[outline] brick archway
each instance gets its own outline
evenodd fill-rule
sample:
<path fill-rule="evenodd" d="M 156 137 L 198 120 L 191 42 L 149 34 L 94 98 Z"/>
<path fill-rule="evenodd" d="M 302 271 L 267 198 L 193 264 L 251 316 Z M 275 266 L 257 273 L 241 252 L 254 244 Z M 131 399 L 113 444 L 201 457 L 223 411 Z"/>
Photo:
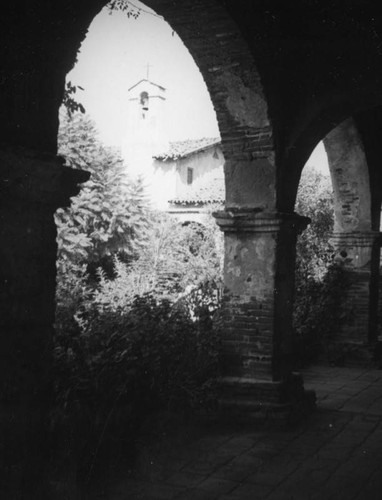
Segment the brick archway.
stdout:
<path fill-rule="evenodd" d="M 223 344 L 221 390 L 221 410 L 239 417 L 243 413 L 252 418 L 264 418 L 276 409 L 288 415 L 293 401 L 299 401 L 305 397 L 301 377 L 291 375 L 293 354 L 292 327 L 295 245 L 298 232 L 307 222 L 291 212 L 281 214 L 277 209 L 277 164 L 272 128 L 268 115 L 268 108 L 255 62 L 237 27 L 223 7 L 214 0 L 199 2 L 186 0 L 178 10 L 175 4 L 162 0 L 146 2 L 163 16 L 177 32 L 193 56 L 205 80 L 216 112 L 222 139 L 222 147 L 225 159 L 226 204 L 224 210 L 216 215 L 218 223 L 225 234 L 225 285 L 223 315 Z"/>
<path fill-rule="evenodd" d="M 345 363 L 368 363 L 372 358 L 372 353 L 376 339 L 378 299 L 380 233 L 376 227 L 375 220 L 379 220 L 379 215 L 374 212 L 379 209 L 379 205 L 373 201 L 373 188 L 370 176 L 373 174 L 367 153 L 368 149 L 357 125 L 357 118 L 350 117 L 339 123 L 322 138 L 327 155 L 333 190 L 334 212 L 334 229 L 331 240 L 335 250 L 334 260 L 342 266 L 349 286 L 342 298 L 342 312 L 343 318 L 340 330 L 335 333 L 334 343 L 338 352 L 351 352 L 350 359 L 345 358 Z M 309 148 L 309 141 L 304 147 Z M 293 195 L 293 188 L 288 194 Z M 311 139 L 312 143 L 315 135 Z"/>
<path fill-rule="evenodd" d="M 341 263 L 349 281 L 349 285 L 342 304 L 344 317 L 341 328 L 337 335 L 336 341 L 362 349 L 375 342 L 376 336 L 377 311 L 373 304 L 378 304 L 378 288 L 372 285 L 379 282 L 379 231 L 374 230 L 373 223 L 374 215 L 372 211 L 372 193 L 368 162 L 364 144 L 354 119 L 348 118 L 332 130 L 324 139 L 324 145 L 327 153 L 333 188 L 335 220 L 332 240 L 336 253 L 336 260 Z"/>
<path fill-rule="evenodd" d="M 371 196 L 370 181 L 367 161 L 362 140 L 353 119 L 348 118 L 327 134 L 323 141 L 328 158 L 329 166 L 333 185 L 335 218 L 334 233 L 342 233 L 356 231 L 372 231 Z"/>

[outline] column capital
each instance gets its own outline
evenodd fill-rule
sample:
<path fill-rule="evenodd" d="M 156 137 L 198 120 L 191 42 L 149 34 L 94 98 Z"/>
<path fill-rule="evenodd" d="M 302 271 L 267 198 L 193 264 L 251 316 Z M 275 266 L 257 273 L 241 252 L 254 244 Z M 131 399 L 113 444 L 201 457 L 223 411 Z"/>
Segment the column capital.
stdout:
<path fill-rule="evenodd" d="M 353 231 L 351 232 L 333 232 L 330 238 L 332 244 L 337 247 L 341 246 L 346 247 L 369 247 L 374 244 L 377 240 L 382 240 L 382 233 L 378 231 Z"/>
<path fill-rule="evenodd" d="M 381 233 L 378 231 L 357 231 L 352 232 L 338 232 L 332 233 L 329 241 L 336 251 L 335 261 L 345 267 L 359 272 L 361 271 L 370 272 L 370 266 L 372 259 L 374 245 L 381 240 Z"/>
<path fill-rule="evenodd" d="M 77 195 L 80 189 L 79 185 L 89 179 L 91 173 L 84 171 L 70 168 L 63 165 L 64 159 L 58 156 L 51 155 L 43 156 L 30 151 L 4 151 L 0 152 L 0 191 L 2 199 L 12 203 L 23 203 L 36 204 L 40 206 L 49 205 L 55 209 L 61 207 L 68 206 L 71 197 Z"/>
<path fill-rule="evenodd" d="M 218 211 L 213 214 L 221 230 L 225 232 L 271 233 L 278 232 L 282 230 L 294 231 L 298 233 L 302 232 L 311 221 L 308 217 L 301 216 L 295 213 L 267 212 L 255 209 L 227 209 L 229 210 Z"/>

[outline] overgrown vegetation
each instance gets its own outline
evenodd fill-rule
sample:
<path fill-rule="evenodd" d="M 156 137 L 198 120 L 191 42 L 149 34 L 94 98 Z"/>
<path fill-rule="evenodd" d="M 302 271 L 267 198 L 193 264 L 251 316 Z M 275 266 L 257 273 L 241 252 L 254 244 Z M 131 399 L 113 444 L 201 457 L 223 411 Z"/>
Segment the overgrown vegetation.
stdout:
<path fill-rule="evenodd" d="M 128 169 L 116 152 L 104 147 L 98 140 L 94 125 L 86 115 L 73 112 L 62 117 L 59 139 L 59 151 L 69 166 L 90 171 L 92 176 L 69 207 L 56 212 L 58 239 L 55 354 L 56 407 L 52 417 L 55 427 L 67 426 L 76 438 L 75 454 L 81 463 L 83 477 L 91 475 L 98 453 L 105 447 L 125 443 L 125 448 L 131 448 L 138 428 L 149 414 L 159 410 L 174 411 L 182 413 L 208 411 L 214 404 L 213 384 L 218 371 L 219 333 L 215 314 L 219 306 L 221 283 L 221 235 L 211 216 L 206 216 L 205 224 L 184 226 L 167 216 L 149 210 L 141 180 L 129 178 Z"/>
<path fill-rule="evenodd" d="M 344 273 L 341 267 L 333 261 L 334 250 L 329 241 L 333 229 L 334 217 L 332 189 L 330 179 L 314 169 L 308 167 L 303 171 L 295 208 L 296 212 L 311 218 L 311 223 L 305 231 L 299 236 L 297 245 L 295 298 L 294 309 L 294 324 L 296 344 L 295 349 L 297 365 L 305 365 L 317 360 L 320 355 L 328 356 L 328 348 L 342 319 L 341 303 L 347 285 Z"/>
<path fill-rule="evenodd" d="M 157 411 L 187 415 L 191 412 L 205 412 L 214 407 L 214 380 L 217 370 L 220 334 L 212 324 L 212 317 L 207 308 L 196 306 L 197 318 L 192 318 L 188 305 L 180 302 L 175 305 L 168 300 L 149 294 L 135 297 L 126 308 L 111 310 L 99 309 L 95 304 L 87 310 L 87 320 L 69 336 L 67 331 L 57 332 L 55 351 L 57 410 L 53 417 L 54 424 L 58 429 L 66 426 L 75 438 L 76 446 L 75 456 L 79 461 L 79 470 L 82 481 L 90 478 L 99 460 L 105 461 L 105 450 L 113 449 L 113 459 L 126 458 L 126 453 L 134 454 L 135 438 L 139 436 L 140 427 Z"/>
<path fill-rule="evenodd" d="M 69 166 L 90 171 L 92 175 L 70 207 L 57 211 L 58 244 L 55 355 L 56 407 L 51 419 L 56 427 L 66 426 L 74 438 L 73 449 L 85 479 L 92 474 L 99 452 L 110 446 L 113 450 L 133 448 L 134 437 L 145 416 L 157 411 L 175 411 L 182 414 L 211 410 L 215 403 L 214 382 L 218 374 L 220 343 L 218 314 L 222 287 L 223 237 L 211 215 L 207 214 L 203 224 L 182 225 L 167 215 L 149 210 L 141 180 L 129 178 L 128 168 L 117 153 L 99 143 L 93 122 L 84 114 L 74 110 L 62 117 L 59 139 L 59 151 Z M 328 240 L 334 223 L 330 180 L 310 168 L 303 173 L 296 205 L 297 212 L 311 217 L 312 223 L 298 240 L 294 324 L 298 365 L 305 364 L 315 359 L 330 341 L 340 320 L 340 304 L 345 284 L 341 269 L 332 264 L 333 250 Z"/>

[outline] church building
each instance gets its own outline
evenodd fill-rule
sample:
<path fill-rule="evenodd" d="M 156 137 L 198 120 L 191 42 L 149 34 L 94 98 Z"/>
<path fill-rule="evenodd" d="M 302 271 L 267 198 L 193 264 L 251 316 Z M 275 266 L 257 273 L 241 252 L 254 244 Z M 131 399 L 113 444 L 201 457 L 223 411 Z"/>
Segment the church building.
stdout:
<path fill-rule="evenodd" d="M 132 176 L 142 178 L 153 208 L 169 212 L 183 221 L 199 221 L 201 213 L 207 205 L 218 200 L 222 205 L 225 195 L 223 166 L 224 162 L 220 137 L 191 139 L 173 142 L 169 141 L 165 118 L 167 99 L 167 89 L 145 77 L 128 89 L 127 130 L 121 149 L 122 155 Z"/>

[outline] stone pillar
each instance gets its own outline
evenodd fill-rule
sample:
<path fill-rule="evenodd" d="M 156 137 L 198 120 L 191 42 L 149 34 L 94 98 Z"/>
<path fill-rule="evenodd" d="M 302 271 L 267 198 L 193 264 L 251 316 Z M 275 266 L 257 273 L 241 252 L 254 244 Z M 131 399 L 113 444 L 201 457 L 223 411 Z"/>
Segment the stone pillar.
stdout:
<path fill-rule="evenodd" d="M 221 391 L 220 405 L 223 412 L 260 420 L 276 414 L 287 417 L 296 405 L 305 400 L 305 393 L 301 376 L 293 372 L 293 343 L 292 324 L 296 241 L 298 233 L 307 226 L 309 219 L 297 215 L 266 212 L 255 210 L 236 209 L 223 211 L 215 214 L 217 222 L 225 234 L 225 264 L 224 269 L 225 288 L 222 312 L 223 341 Z"/>
<path fill-rule="evenodd" d="M 89 177 L 88 173 L 63 167 L 59 158 L 41 158 L 29 153 L 12 153 L 1 151 L 0 156 L 0 222 L 0 450 L 0 498 L 53 498 L 49 489 L 47 467 L 49 463 L 48 434 L 48 414 L 51 402 L 51 376 L 50 371 L 52 327 L 54 319 L 56 260 L 56 230 L 53 215 L 58 207 L 68 205 L 70 197 L 78 193 L 78 183 L 83 182 Z"/>
<path fill-rule="evenodd" d="M 372 345 L 376 341 L 377 333 L 378 298 L 380 238 L 380 233 L 376 231 L 360 232 L 335 232 L 330 240 L 336 251 L 335 260 L 342 265 L 345 272 L 345 278 L 347 282 L 346 293 L 343 300 L 343 319 L 340 331 L 338 331 L 335 339 L 336 343 L 357 347 Z"/>

